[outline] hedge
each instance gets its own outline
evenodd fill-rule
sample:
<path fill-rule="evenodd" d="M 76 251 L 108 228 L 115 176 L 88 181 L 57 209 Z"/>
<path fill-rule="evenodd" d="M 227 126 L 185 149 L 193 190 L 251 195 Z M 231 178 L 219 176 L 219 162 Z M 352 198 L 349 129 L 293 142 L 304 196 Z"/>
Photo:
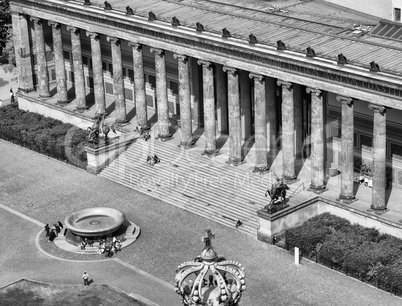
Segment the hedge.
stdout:
<path fill-rule="evenodd" d="M 356 224 L 352 225 L 348 220 L 332 215 L 329 213 L 324 213 L 307 221 L 300 226 L 287 230 L 285 234 L 285 244 L 287 249 L 295 247 L 300 247 L 303 255 L 317 262 L 369 283 L 382 289 L 398 295 L 402 295 L 402 240 L 387 234 L 381 234 L 374 228 L 366 228 Z"/>
<path fill-rule="evenodd" d="M 72 164 L 80 168 L 85 169 L 87 164 L 86 152 L 84 150 L 87 140 L 88 132 L 78 128 L 73 125 L 64 123 L 58 120 L 40 115 L 40 114 L 28 112 L 21 110 L 14 104 L 0 107 L 0 138 L 20 145 L 49 156 Z"/>

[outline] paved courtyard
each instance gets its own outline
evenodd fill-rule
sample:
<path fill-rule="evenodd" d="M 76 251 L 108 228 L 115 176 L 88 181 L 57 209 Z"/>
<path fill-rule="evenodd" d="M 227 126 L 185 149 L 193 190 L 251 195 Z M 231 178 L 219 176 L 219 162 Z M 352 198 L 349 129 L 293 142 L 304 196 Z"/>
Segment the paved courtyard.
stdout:
<path fill-rule="evenodd" d="M 201 252 L 203 245 L 200 238 L 206 228 L 211 228 L 216 236 L 212 243 L 218 253 L 243 264 L 246 270 L 246 289 L 241 305 L 246 306 L 273 305 L 402 305 L 402 300 L 387 293 L 306 260 L 299 267 L 293 264 L 294 258 L 284 250 L 263 243 L 248 236 L 140 193 L 60 162 L 0 140 L 0 224 L 2 248 L 0 259 L 1 274 L 0 287 L 22 278 L 61 284 L 78 284 L 82 282 L 81 275 L 85 269 L 96 283 L 107 283 L 128 293 L 134 293 L 162 306 L 179 305 L 179 300 L 173 289 L 174 271 L 180 263 L 191 260 Z M 55 249 L 52 243 L 43 243 L 43 224 L 61 221 L 72 211 L 95 206 L 108 206 L 123 211 L 127 218 L 141 227 L 141 235 L 135 243 L 117 254 L 113 259 L 78 257 L 74 254 Z"/>

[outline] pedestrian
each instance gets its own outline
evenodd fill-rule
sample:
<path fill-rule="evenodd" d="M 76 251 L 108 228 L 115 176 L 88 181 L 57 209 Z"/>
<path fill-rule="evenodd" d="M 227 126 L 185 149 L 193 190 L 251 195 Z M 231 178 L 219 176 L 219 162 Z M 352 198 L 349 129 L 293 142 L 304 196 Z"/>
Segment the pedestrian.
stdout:
<path fill-rule="evenodd" d="M 61 230 L 58 224 L 56 224 L 58 223 L 54 224 L 54 226 L 56 230 L 57 236 L 61 231 Z"/>
<path fill-rule="evenodd" d="M 52 241 L 57 237 L 55 230 L 51 230 L 49 236 L 49 241 L 53 242 Z"/>
<path fill-rule="evenodd" d="M 82 277 L 84 281 L 84 286 L 87 285 L 89 285 L 89 275 L 85 270 L 84 273 Z"/>
<path fill-rule="evenodd" d="M 47 224 L 44 226 L 46 233 L 46 237 L 49 237 L 50 233 L 50 229 L 49 224 Z"/>

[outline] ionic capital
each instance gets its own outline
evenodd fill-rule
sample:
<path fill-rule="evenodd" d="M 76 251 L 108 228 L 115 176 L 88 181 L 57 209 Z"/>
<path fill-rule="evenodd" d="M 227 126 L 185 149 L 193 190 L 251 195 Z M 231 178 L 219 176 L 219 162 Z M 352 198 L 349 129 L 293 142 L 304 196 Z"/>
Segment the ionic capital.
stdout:
<path fill-rule="evenodd" d="M 188 61 L 188 57 L 186 55 L 178 54 L 173 54 L 173 57 L 179 61 L 185 63 Z"/>
<path fill-rule="evenodd" d="M 211 63 L 211 62 L 200 60 L 198 60 L 197 63 L 199 65 L 201 65 L 206 68 L 210 68 L 212 66 Z"/>
<path fill-rule="evenodd" d="M 353 105 L 354 100 L 353 98 L 337 95 L 336 98 L 337 101 L 342 103 L 343 104 L 350 106 Z"/>
<path fill-rule="evenodd" d="M 133 49 L 138 50 L 142 50 L 142 45 L 140 43 L 132 42 L 128 42 L 128 45 Z"/>
<path fill-rule="evenodd" d="M 72 26 L 67 26 L 67 28 L 66 26 L 67 30 L 75 34 L 79 33 L 80 30 L 76 27 Z"/>
<path fill-rule="evenodd" d="M 294 85 L 290 82 L 282 80 L 278 80 L 277 83 L 278 86 L 283 86 L 281 87 L 285 88 L 290 91 L 292 89 L 292 85 Z"/>
<path fill-rule="evenodd" d="M 385 112 L 386 114 L 386 107 L 382 106 L 383 105 L 378 105 L 370 103 L 369 102 L 368 107 L 369 109 L 374 111 L 376 113 L 380 113 L 382 116 Z"/>
<path fill-rule="evenodd" d="M 318 89 L 314 88 L 307 87 L 306 90 L 306 91 L 308 94 L 312 94 L 313 96 L 313 94 L 318 97 L 320 97 L 322 93 L 322 91 Z"/>
<path fill-rule="evenodd" d="M 259 74 L 250 73 L 249 76 L 250 79 L 256 79 L 260 82 L 262 82 L 264 80 L 264 76 Z"/>
<path fill-rule="evenodd" d="M 60 23 L 51 21 L 48 21 L 49 26 L 51 26 L 51 27 L 56 29 L 60 29 L 61 26 Z"/>
<path fill-rule="evenodd" d="M 164 50 L 155 48 L 150 48 L 150 52 L 160 56 L 162 56 L 160 57 L 164 56 Z"/>
<path fill-rule="evenodd" d="M 120 39 L 116 37 L 112 37 L 108 36 L 106 38 L 108 42 L 110 42 L 118 46 L 119 44 L 120 46 Z"/>
<path fill-rule="evenodd" d="M 91 32 L 87 31 L 86 34 L 86 35 L 92 39 L 97 40 L 99 40 L 99 34 L 95 32 Z"/>
<path fill-rule="evenodd" d="M 228 73 L 229 74 L 233 75 L 237 74 L 237 69 L 235 68 L 223 66 L 223 71 Z"/>
<path fill-rule="evenodd" d="M 30 20 L 39 25 L 40 24 L 42 24 L 42 19 L 41 19 L 37 17 L 30 16 Z"/>

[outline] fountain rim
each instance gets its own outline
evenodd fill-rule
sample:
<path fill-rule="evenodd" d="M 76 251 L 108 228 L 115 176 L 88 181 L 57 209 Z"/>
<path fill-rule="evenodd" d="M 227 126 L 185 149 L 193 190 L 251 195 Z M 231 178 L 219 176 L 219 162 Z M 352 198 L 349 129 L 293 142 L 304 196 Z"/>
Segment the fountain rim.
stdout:
<path fill-rule="evenodd" d="M 108 207 L 93 207 L 91 208 L 87 208 L 76 211 L 67 216 L 64 221 L 67 228 L 76 235 L 89 237 L 94 236 L 105 236 L 112 233 L 116 230 L 123 224 L 126 219 L 124 213 L 116 209 Z M 91 212 L 94 216 L 95 214 L 99 215 L 100 214 L 108 216 L 116 220 L 116 223 L 100 229 L 99 228 L 89 229 L 84 229 L 75 227 L 72 223 L 72 219 L 77 220 L 85 216 L 89 216 L 88 212 Z"/>

